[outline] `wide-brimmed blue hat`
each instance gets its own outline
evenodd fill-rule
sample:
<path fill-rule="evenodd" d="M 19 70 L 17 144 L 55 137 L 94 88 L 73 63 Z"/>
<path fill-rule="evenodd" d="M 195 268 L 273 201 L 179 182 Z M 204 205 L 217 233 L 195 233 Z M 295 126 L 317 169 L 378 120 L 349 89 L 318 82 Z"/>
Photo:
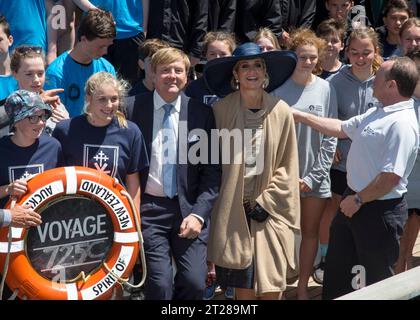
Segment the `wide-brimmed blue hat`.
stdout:
<path fill-rule="evenodd" d="M 277 51 L 262 52 L 261 47 L 252 42 L 248 42 L 237 47 L 234 51 L 232 56 L 219 58 L 207 62 L 204 68 L 204 79 L 210 91 L 219 97 L 223 97 L 234 91 L 231 85 L 231 81 L 233 74 L 233 69 L 236 63 L 241 60 L 254 59 L 260 58 L 264 59 L 266 66 L 266 70 L 269 77 L 269 83 L 265 91 L 271 92 L 282 84 L 290 77 L 294 70 L 297 62 L 296 54 L 291 51 Z"/>

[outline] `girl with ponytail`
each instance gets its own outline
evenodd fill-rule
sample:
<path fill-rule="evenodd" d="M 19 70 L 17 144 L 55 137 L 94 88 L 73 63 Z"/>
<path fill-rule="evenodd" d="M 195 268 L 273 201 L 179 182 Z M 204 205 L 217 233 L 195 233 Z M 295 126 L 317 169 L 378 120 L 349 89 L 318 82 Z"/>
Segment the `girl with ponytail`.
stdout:
<path fill-rule="evenodd" d="M 91 167 L 117 178 L 125 187 L 138 207 L 140 202 L 140 194 L 139 171 L 149 165 L 143 137 L 138 127 L 133 123 L 125 119 L 123 101 L 128 88 L 127 82 L 117 79 L 113 75 L 107 72 L 100 72 L 92 75 L 87 81 L 85 87 L 85 97 L 84 114 L 61 122 L 56 127 L 52 135 L 61 142 L 66 165 Z"/>

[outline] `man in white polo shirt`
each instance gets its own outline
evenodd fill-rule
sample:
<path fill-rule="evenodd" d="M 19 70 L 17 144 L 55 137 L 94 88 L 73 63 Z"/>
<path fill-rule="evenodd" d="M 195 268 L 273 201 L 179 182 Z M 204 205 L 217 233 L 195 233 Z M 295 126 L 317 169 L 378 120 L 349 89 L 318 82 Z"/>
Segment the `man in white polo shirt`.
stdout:
<path fill-rule="evenodd" d="M 347 161 L 347 172 L 348 188 L 343 196 L 339 211 L 332 223 L 324 276 L 323 299 L 333 299 L 364 286 L 377 282 L 393 275 L 393 266 L 399 255 L 399 241 L 407 216 L 407 206 L 404 196 L 406 192 L 407 180 L 416 159 L 418 144 L 418 126 L 412 96 L 419 76 L 415 64 L 409 59 L 404 57 L 389 60 L 382 64 L 376 75 L 374 82 L 374 95 L 380 103 L 376 108 L 371 108 L 367 112 L 344 121 L 328 118 L 323 118 L 293 110 L 295 121 L 304 123 L 325 134 L 342 138 L 350 138 L 352 142 Z"/>

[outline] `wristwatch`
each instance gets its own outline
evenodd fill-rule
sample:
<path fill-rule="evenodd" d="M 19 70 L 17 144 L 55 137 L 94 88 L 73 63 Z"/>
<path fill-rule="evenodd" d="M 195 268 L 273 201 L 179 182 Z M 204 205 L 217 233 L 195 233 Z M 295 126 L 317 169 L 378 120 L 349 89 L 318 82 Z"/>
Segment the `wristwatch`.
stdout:
<path fill-rule="evenodd" d="M 355 202 L 359 207 L 363 205 L 363 202 L 361 198 L 357 192 L 355 195 L 354 193 L 354 198 Z"/>

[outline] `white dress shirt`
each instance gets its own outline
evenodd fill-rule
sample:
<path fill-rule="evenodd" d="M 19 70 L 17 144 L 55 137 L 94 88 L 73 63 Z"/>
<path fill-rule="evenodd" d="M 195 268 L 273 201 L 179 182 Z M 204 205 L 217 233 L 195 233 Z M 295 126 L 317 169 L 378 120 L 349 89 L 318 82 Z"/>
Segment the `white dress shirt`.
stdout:
<path fill-rule="evenodd" d="M 163 136 L 162 132 L 163 120 L 165 112 L 163 106 L 168 103 L 158 94 L 155 89 L 153 96 L 154 109 L 153 118 L 153 126 L 152 145 L 150 159 L 149 173 L 146 185 L 145 192 L 150 195 L 158 197 L 166 197 L 163 187 L 163 174 L 162 170 L 163 166 L 163 156 L 164 152 L 163 147 Z M 174 106 L 171 112 L 170 116 L 175 128 L 178 128 L 179 124 L 179 117 L 181 106 L 181 98 L 179 95 L 175 101 L 168 102 Z M 204 224 L 204 219 L 199 215 L 192 213 L 192 214 Z M 178 130 L 174 129 L 175 140 L 178 141 Z"/>
<path fill-rule="evenodd" d="M 8 209 L 0 209 L 0 217 L 2 217 L 2 224 L 0 224 L 0 227 L 5 227 L 10 225 L 12 221 L 12 215 L 10 210 Z"/>
<path fill-rule="evenodd" d="M 153 126 L 152 145 L 150 159 L 149 174 L 145 190 L 145 193 L 159 197 L 166 197 L 163 187 L 163 174 L 162 170 L 163 166 L 163 139 L 162 128 L 165 111 L 163 106 L 168 103 L 163 100 L 155 89 L 153 96 L 154 109 L 153 118 Z M 181 97 L 180 96 L 174 101 L 170 102 L 174 107 L 171 112 L 170 116 L 175 128 L 178 128 L 180 110 L 181 106 Z M 178 130 L 175 130 L 175 140 L 178 141 Z"/>

